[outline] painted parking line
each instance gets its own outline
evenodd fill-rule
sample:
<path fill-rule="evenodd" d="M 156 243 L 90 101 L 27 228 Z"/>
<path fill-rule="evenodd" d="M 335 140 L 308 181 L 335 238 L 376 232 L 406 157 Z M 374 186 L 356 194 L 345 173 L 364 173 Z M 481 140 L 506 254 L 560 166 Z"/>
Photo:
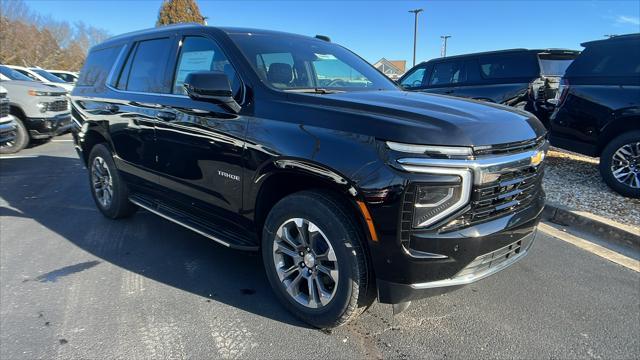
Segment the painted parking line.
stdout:
<path fill-rule="evenodd" d="M 73 142 L 73 139 L 54 139 L 52 140 L 50 141 L 52 142 Z"/>
<path fill-rule="evenodd" d="M 7 156 L 0 156 L 0 159 L 12 159 L 29 158 L 34 158 L 38 156 L 36 155 L 17 155 L 11 156 L 13 155 L 9 155 Z"/>
<path fill-rule="evenodd" d="M 545 223 L 540 223 L 538 229 L 560 240 L 564 241 L 580 248 L 601 257 L 637 272 L 640 272 L 640 261 L 639 261 L 616 252 L 599 245 L 583 239 L 563 231 L 559 230 L 552 226 Z"/>

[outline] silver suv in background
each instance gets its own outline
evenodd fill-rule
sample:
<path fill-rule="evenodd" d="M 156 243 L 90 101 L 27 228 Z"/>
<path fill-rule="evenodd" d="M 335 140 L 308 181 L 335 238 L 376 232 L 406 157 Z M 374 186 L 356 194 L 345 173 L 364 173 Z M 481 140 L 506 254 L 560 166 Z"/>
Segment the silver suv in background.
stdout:
<path fill-rule="evenodd" d="M 63 88 L 34 81 L 18 72 L 0 64 L 0 84 L 8 91 L 9 103 L 9 113 L 15 117 L 16 123 L 15 139 L 11 144 L 0 149 L 1 153 L 15 153 L 26 147 L 31 140 L 47 140 L 70 129 L 73 125 L 70 114 L 67 93 Z"/>
<path fill-rule="evenodd" d="M 35 81 L 50 85 L 58 86 L 64 89 L 70 93 L 73 89 L 74 85 L 66 82 L 62 79 L 49 73 L 45 70 L 38 68 L 32 67 L 28 68 L 19 66 L 11 65 L 3 65 L 5 66 L 14 70 L 15 70 Z"/>
<path fill-rule="evenodd" d="M 61 70 L 45 70 L 49 73 L 61 79 L 67 83 L 74 84 L 77 82 L 78 77 L 78 73 L 76 72 Z"/>
<path fill-rule="evenodd" d="M 10 147 L 15 140 L 16 124 L 14 118 L 9 111 L 9 107 L 10 107 L 6 89 L 0 86 L 0 151 L 5 147 Z"/>

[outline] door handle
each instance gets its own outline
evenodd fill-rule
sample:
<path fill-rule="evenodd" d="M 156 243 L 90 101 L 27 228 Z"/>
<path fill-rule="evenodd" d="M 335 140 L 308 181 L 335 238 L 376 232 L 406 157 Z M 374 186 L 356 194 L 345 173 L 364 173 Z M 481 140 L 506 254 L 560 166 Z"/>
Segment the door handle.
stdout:
<path fill-rule="evenodd" d="M 160 120 L 165 121 L 172 121 L 176 119 L 176 114 L 171 112 L 162 111 L 158 111 L 160 112 L 157 112 L 155 117 Z"/>

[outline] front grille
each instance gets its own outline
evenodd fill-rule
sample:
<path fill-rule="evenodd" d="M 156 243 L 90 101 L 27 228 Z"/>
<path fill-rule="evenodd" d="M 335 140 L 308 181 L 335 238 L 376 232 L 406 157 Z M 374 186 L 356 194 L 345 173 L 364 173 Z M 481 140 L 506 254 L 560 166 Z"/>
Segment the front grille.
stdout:
<path fill-rule="evenodd" d="M 497 181 L 485 185 L 475 186 L 472 192 L 469 209 L 441 230 L 448 231 L 477 224 L 495 219 L 510 213 L 516 212 L 528 206 L 539 194 L 542 188 L 543 165 L 539 166 L 532 166 L 524 168 L 501 175 Z"/>
<path fill-rule="evenodd" d="M 56 112 L 63 111 L 68 109 L 68 101 L 66 100 L 56 100 L 56 101 L 45 103 L 45 110 L 47 111 Z"/>
<path fill-rule="evenodd" d="M 517 153 L 523 152 L 535 149 L 541 147 L 546 140 L 546 136 L 542 136 L 536 139 L 517 142 L 494 145 L 487 147 L 478 147 L 474 148 L 474 155 L 478 156 L 495 155 L 501 155 Z"/>
<path fill-rule="evenodd" d="M 10 111 L 9 99 L 3 96 L 0 99 L 0 118 L 5 117 L 5 116 L 9 115 Z"/>
<path fill-rule="evenodd" d="M 534 234 L 530 234 L 511 244 L 498 249 L 486 254 L 480 256 L 475 259 L 468 265 L 456 274 L 453 279 L 461 278 L 471 276 L 476 276 L 480 274 L 489 272 L 502 265 L 507 265 L 508 262 L 512 262 L 514 261 L 528 250 L 534 238 Z"/>

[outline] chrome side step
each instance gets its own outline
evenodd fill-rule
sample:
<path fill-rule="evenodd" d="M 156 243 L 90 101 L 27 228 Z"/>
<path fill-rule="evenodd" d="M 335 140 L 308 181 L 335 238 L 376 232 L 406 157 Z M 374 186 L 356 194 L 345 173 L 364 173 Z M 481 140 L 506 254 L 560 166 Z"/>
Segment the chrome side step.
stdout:
<path fill-rule="evenodd" d="M 152 200 L 140 195 L 135 194 L 129 197 L 130 202 L 150 212 L 199 234 L 227 247 L 240 250 L 251 251 L 256 251 L 259 249 L 257 245 L 251 245 L 250 240 L 237 236 L 232 236 L 237 240 L 232 242 L 226 239 L 227 237 L 220 234 L 228 231 L 217 230 L 213 224 L 204 224 L 193 221 L 186 217 L 178 210 Z"/>

